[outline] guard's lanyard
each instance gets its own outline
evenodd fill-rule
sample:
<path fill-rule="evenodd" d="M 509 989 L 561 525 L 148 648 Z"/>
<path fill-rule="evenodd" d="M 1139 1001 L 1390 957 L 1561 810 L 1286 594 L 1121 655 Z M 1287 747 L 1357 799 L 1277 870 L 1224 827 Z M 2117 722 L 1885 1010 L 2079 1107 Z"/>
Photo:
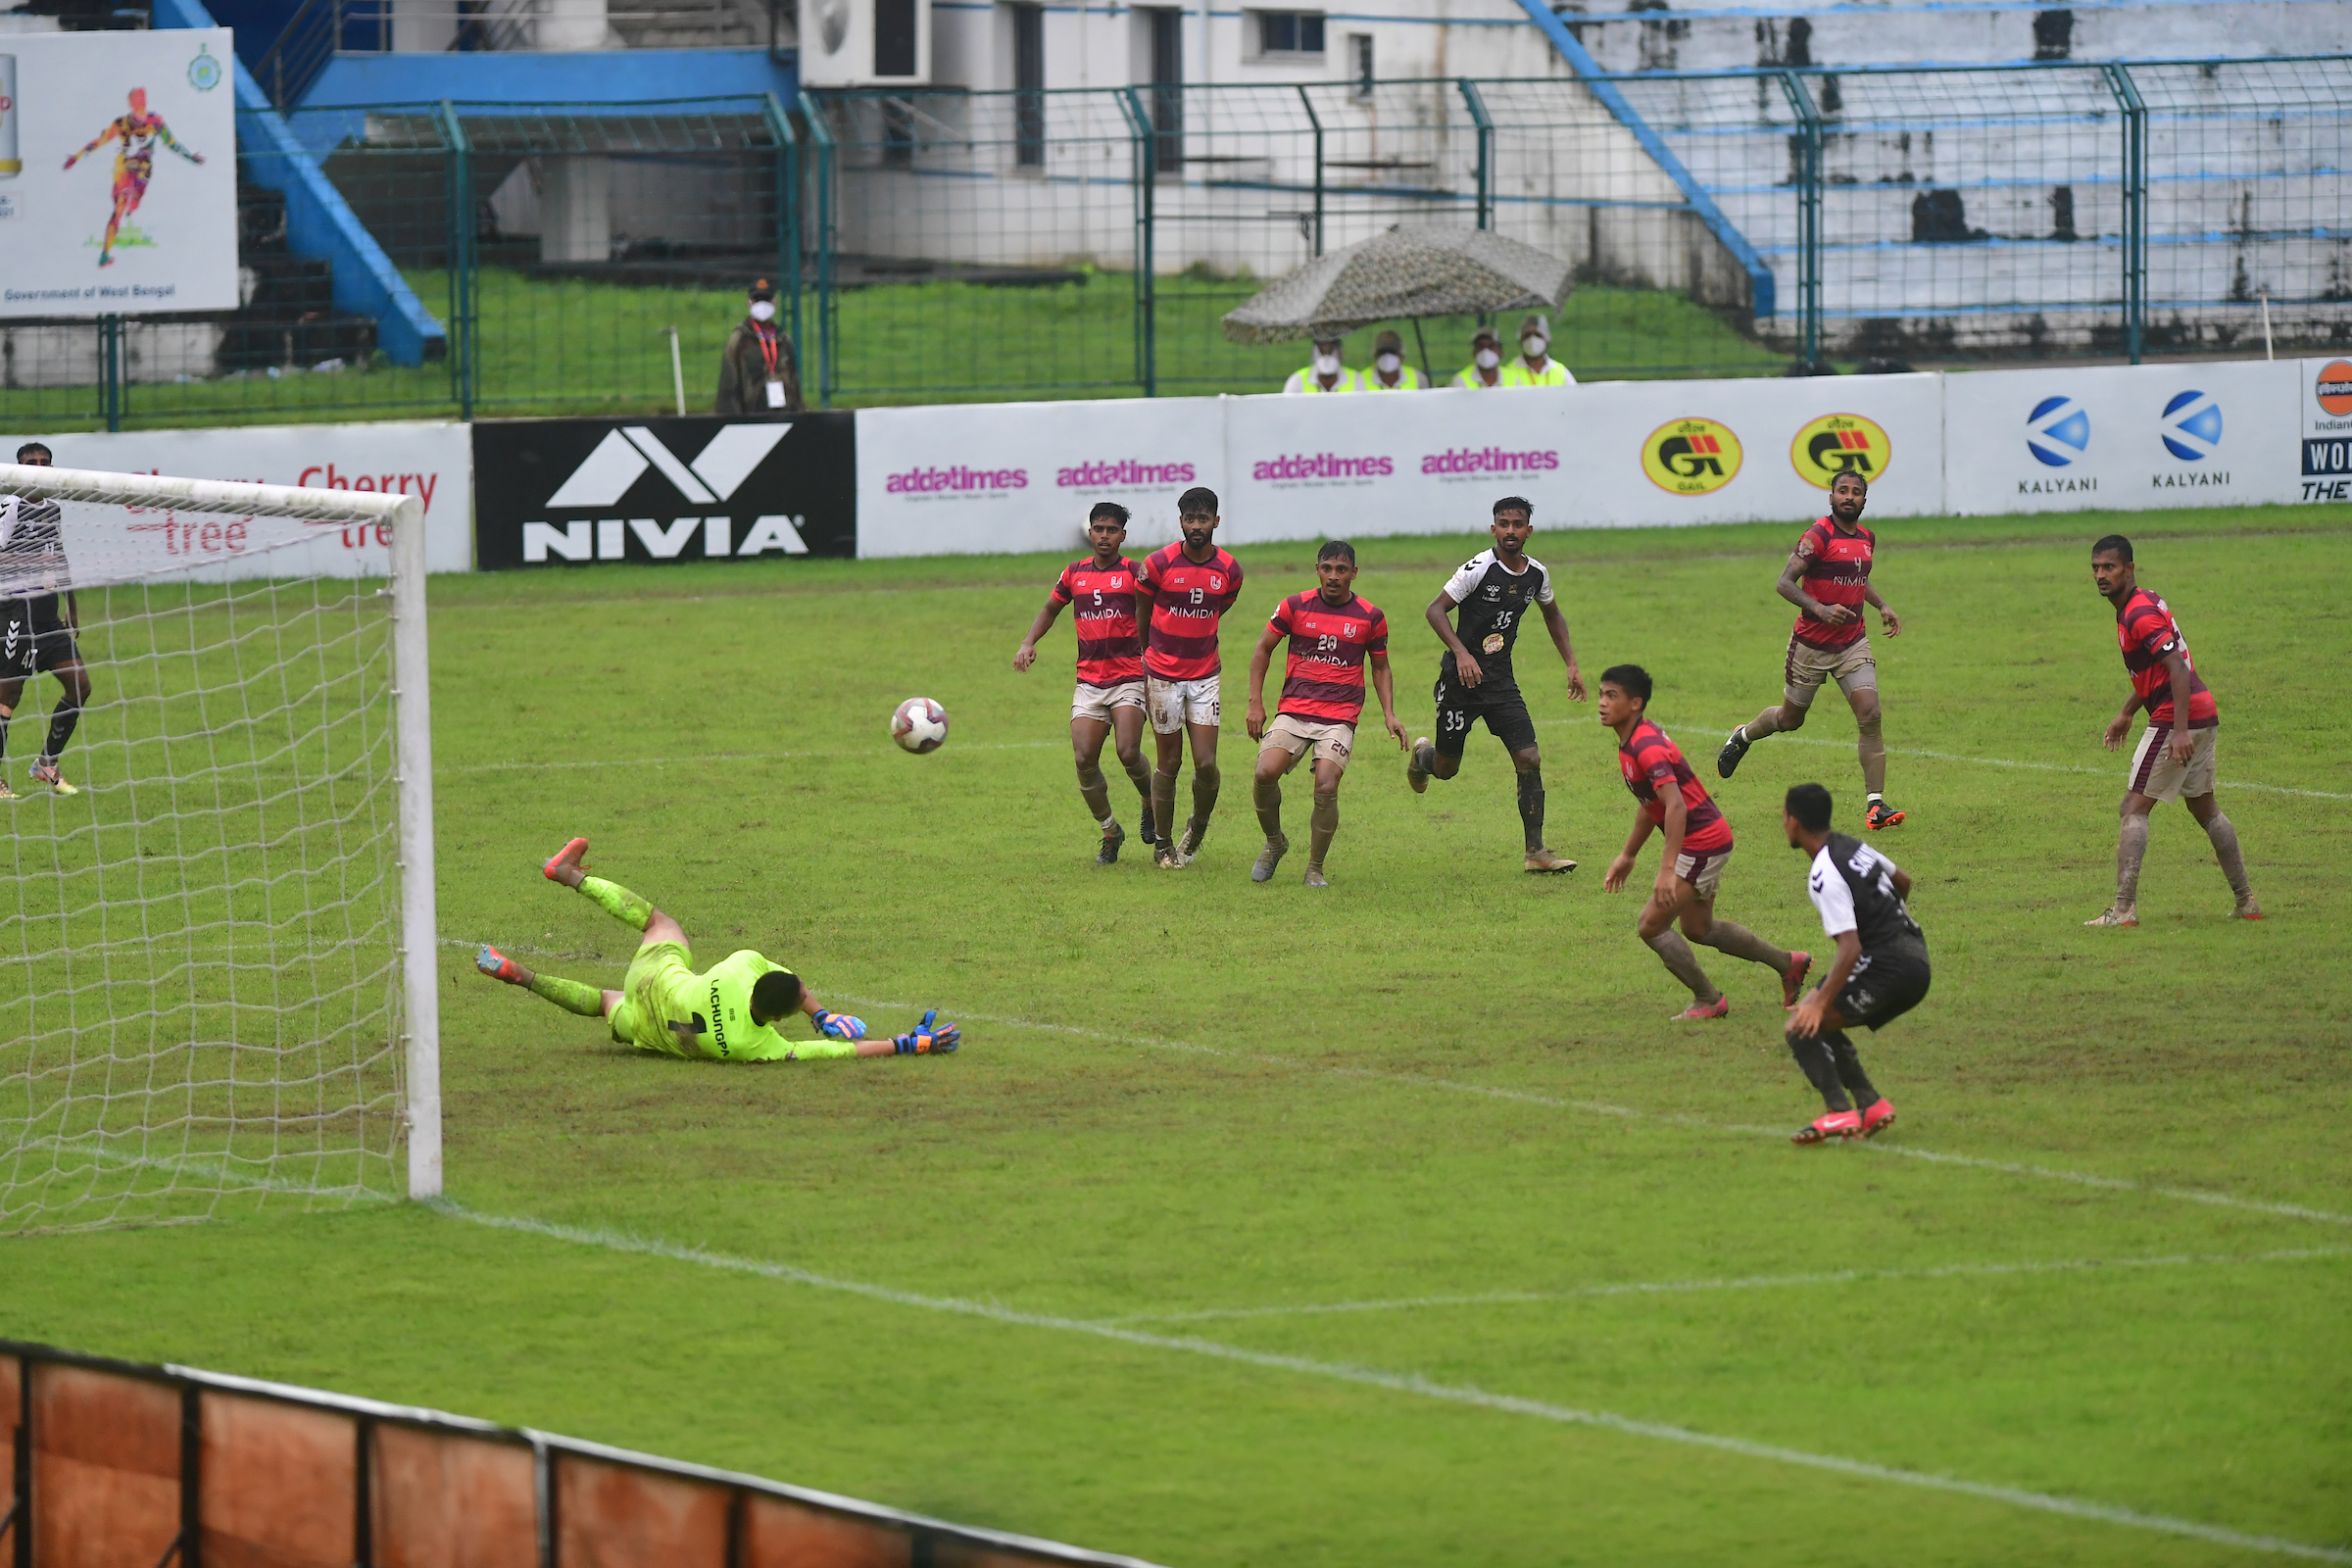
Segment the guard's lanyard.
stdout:
<path fill-rule="evenodd" d="M 762 353 L 768 376 L 772 381 L 776 376 L 779 358 L 778 330 L 761 323 L 754 323 L 756 335 Z"/>

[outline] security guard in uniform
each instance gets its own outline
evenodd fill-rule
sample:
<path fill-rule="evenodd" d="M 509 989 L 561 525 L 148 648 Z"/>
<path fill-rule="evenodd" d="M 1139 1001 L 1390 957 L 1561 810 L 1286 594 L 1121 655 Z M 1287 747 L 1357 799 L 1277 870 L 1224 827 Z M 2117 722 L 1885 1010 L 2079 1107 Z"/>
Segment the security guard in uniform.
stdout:
<path fill-rule="evenodd" d="M 1519 333 L 1522 355 L 1502 368 L 1502 385 L 1517 387 L 1574 385 L 1575 378 L 1565 366 L 1547 357 L 1549 338 L 1547 322 L 1543 316 L 1531 314 L 1522 318 Z"/>
<path fill-rule="evenodd" d="M 1452 385 L 1457 388 L 1494 389 L 1510 383 L 1504 380 L 1499 338 L 1492 329 L 1480 328 L 1473 337 L 1473 360 L 1454 375 Z"/>
<path fill-rule="evenodd" d="M 1394 330 L 1383 330 L 1376 339 L 1374 368 L 1359 373 L 1364 391 L 1425 390 L 1429 383 L 1421 372 L 1404 363 L 1400 335 Z"/>
<path fill-rule="evenodd" d="M 1319 337 L 1314 340 L 1312 363 L 1290 375 L 1283 390 L 1287 394 L 1310 394 L 1363 391 L 1363 373 L 1347 368 L 1342 359 L 1343 339 L 1336 337 Z"/>

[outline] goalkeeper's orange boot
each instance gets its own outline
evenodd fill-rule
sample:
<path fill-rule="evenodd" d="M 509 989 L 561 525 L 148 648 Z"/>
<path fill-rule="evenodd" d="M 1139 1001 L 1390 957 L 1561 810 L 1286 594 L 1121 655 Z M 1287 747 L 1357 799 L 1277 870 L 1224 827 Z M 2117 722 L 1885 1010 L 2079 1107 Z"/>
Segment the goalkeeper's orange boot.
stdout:
<path fill-rule="evenodd" d="M 521 968 L 489 945 L 482 945 L 478 951 L 475 961 L 478 970 L 489 977 L 514 986 L 526 984 Z"/>
<path fill-rule="evenodd" d="M 1896 1115 L 1895 1109 L 1887 1100 L 1881 1098 L 1861 1112 L 1860 1136 L 1867 1139 L 1875 1136 L 1892 1123 Z"/>
<path fill-rule="evenodd" d="M 561 882 L 564 880 L 563 872 L 566 870 L 584 870 L 588 842 L 585 837 L 571 839 L 556 856 L 543 864 L 543 873 L 548 879 Z"/>
<path fill-rule="evenodd" d="M 78 788 L 66 781 L 54 760 L 44 758 L 36 760 L 29 769 L 30 776 L 35 783 L 46 785 L 53 793 L 62 796 L 74 796 L 79 793 Z"/>
<path fill-rule="evenodd" d="M 1858 1112 L 1850 1110 L 1826 1113 L 1804 1128 L 1792 1135 L 1792 1142 L 1801 1147 L 1824 1143 L 1834 1138 L 1851 1139 L 1861 1134 L 1861 1118 Z"/>

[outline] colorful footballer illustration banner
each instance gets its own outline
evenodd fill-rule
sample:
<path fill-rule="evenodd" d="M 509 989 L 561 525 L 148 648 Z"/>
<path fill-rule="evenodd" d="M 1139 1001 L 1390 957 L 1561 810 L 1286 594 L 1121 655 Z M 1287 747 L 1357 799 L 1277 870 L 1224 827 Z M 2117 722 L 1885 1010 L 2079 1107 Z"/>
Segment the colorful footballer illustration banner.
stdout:
<path fill-rule="evenodd" d="M 0 34 L 0 317 L 83 317 L 235 309 L 239 302 L 235 126 L 230 29 Z"/>

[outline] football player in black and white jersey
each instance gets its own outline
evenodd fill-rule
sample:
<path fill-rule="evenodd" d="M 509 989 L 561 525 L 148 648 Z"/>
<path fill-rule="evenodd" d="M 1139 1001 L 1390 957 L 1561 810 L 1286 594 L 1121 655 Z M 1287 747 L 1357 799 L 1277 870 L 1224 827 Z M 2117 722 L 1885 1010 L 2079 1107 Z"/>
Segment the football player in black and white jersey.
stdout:
<path fill-rule="evenodd" d="M 4 763 L 8 729 L 27 681 L 42 669 L 55 674 L 63 690 L 52 711 L 44 748 L 29 770 L 33 780 L 61 796 L 79 793 L 63 776 L 57 760 L 73 734 L 91 687 L 76 645 L 77 608 L 73 590 L 64 587 L 68 570 L 62 536 L 62 511 L 54 501 L 10 495 L 0 498 L 0 763 Z M 36 442 L 19 448 L 16 463 L 29 466 L 51 466 L 50 449 Z M 15 798 L 0 766 L 0 799 Z"/>
<path fill-rule="evenodd" d="M 1492 530 L 1494 545 L 1464 563 L 1426 609 L 1426 617 L 1446 648 L 1436 685 L 1437 737 L 1416 739 L 1407 764 L 1407 781 L 1416 793 L 1425 793 L 1430 778 L 1449 779 L 1457 774 L 1471 722 L 1484 719 L 1491 734 L 1506 746 L 1517 773 L 1518 805 L 1524 827 L 1525 868 L 1530 873 L 1565 873 L 1577 863 L 1548 850 L 1544 840 L 1544 795 L 1536 731 L 1512 670 L 1512 650 L 1526 615 L 1539 612 L 1565 666 L 1570 698 L 1584 702 L 1586 690 L 1546 567 L 1524 553 L 1533 528 L 1531 501 L 1511 495 L 1494 503 Z M 1455 612 L 1459 631 L 1447 618 Z"/>
<path fill-rule="evenodd" d="M 1810 857 L 1806 889 L 1837 948 L 1836 958 L 1822 984 L 1790 1008 L 1785 1037 L 1800 1067 L 1824 1098 L 1828 1112 L 1792 1136 L 1801 1147 L 1838 1138 L 1872 1137 L 1893 1122 L 1895 1109 L 1871 1084 L 1844 1030 L 1857 1025 L 1876 1031 L 1917 1005 L 1930 991 L 1931 969 L 1924 935 L 1905 907 L 1912 879 L 1877 849 L 1846 834 L 1830 831 L 1834 800 L 1825 786 L 1810 782 L 1790 789 L 1786 797 L 1784 825 L 1789 845 Z"/>

